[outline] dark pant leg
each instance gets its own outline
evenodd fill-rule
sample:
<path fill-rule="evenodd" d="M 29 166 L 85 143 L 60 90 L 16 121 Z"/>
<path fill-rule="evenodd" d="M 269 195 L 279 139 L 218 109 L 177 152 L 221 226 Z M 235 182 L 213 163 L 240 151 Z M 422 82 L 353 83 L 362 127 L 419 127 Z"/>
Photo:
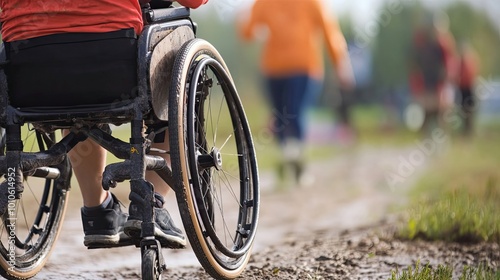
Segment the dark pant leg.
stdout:
<path fill-rule="evenodd" d="M 305 141 L 306 131 L 306 117 L 307 111 L 317 95 L 321 84 L 318 80 L 312 78 L 305 74 L 298 74 L 287 77 L 269 78 L 268 80 L 270 100 L 272 104 L 272 108 L 274 120 L 274 129 L 281 143 L 288 139 L 295 139 L 301 141 Z"/>
<path fill-rule="evenodd" d="M 461 96 L 462 97 L 461 102 L 461 107 L 463 118 L 464 123 L 463 124 L 463 133 L 466 134 L 470 134 L 472 131 L 473 114 L 475 109 L 476 103 L 474 95 L 471 88 L 460 88 Z"/>
<path fill-rule="evenodd" d="M 286 82 L 284 78 L 267 78 L 268 94 L 268 98 L 270 103 L 272 118 L 272 131 L 275 135 L 280 143 L 283 143 L 285 139 L 285 132 L 286 128 L 289 124 L 289 115 L 285 103 Z"/>

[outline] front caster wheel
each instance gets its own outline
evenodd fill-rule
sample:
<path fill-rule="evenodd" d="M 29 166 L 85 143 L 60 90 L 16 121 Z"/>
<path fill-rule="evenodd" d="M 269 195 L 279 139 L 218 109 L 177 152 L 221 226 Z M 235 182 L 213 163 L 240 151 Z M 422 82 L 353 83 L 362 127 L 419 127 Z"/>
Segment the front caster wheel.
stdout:
<path fill-rule="evenodd" d="M 144 280 L 160 280 L 161 278 L 161 267 L 157 251 L 154 249 L 149 248 L 145 250 L 142 256 L 142 268 L 141 266 L 142 278 Z"/>

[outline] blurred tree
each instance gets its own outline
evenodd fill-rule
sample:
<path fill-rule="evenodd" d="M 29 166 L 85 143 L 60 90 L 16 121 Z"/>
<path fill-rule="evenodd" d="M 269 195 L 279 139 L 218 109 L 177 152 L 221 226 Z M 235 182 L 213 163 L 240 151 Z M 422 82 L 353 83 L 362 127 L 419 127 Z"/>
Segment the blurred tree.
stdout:
<path fill-rule="evenodd" d="M 499 30 L 486 14 L 482 11 L 475 9 L 463 2 L 455 2 L 448 7 L 446 11 L 450 19 L 450 27 L 451 31 L 455 37 L 457 42 L 469 42 L 478 53 L 481 63 L 480 74 L 486 76 L 500 76 L 500 52 L 497 50 L 500 45 L 500 37 Z"/>
<path fill-rule="evenodd" d="M 241 41 L 237 35 L 234 19 L 221 19 L 220 15 L 214 10 L 210 10 L 202 14 L 197 14 L 193 17 L 198 25 L 197 36 L 206 40 L 213 44 L 223 57 L 231 72 L 232 76 L 239 88 L 244 87 L 246 92 L 254 92 L 259 90 L 258 80 L 259 68 L 257 57 L 258 57 L 258 50 L 259 46 L 257 44 L 253 45 L 246 44 Z"/>
<path fill-rule="evenodd" d="M 351 42 L 355 39 L 355 29 L 354 24 L 352 18 L 349 14 L 344 14 L 339 17 L 338 21 L 342 31 L 346 40 L 346 41 Z"/>
<path fill-rule="evenodd" d="M 383 7 L 381 16 L 378 22 L 380 22 L 379 31 L 374 39 L 373 50 L 374 84 L 377 89 L 385 89 L 397 87 L 406 84 L 409 68 L 409 57 L 410 55 L 413 27 L 424 18 L 426 11 L 420 4 L 402 6 L 400 13 L 390 13 L 389 3 Z M 382 20 L 382 15 L 386 18 Z"/>

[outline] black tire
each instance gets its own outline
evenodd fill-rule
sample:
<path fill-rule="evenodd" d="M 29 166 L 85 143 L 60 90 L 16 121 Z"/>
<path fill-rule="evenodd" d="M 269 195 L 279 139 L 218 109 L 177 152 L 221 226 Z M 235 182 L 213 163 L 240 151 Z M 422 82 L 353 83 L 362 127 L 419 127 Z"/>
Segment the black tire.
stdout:
<path fill-rule="evenodd" d="M 0 275 L 8 279 L 27 279 L 36 275 L 45 264 L 52 250 L 60 232 L 66 208 L 69 191 L 69 185 L 71 174 L 71 167 L 67 159 L 58 165 L 51 167 L 52 171 L 61 173 L 58 179 L 47 179 L 46 174 L 40 175 L 32 172 L 24 174 L 24 191 L 20 199 L 16 199 L 13 204 L 9 203 L 8 210 L 0 218 Z M 54 144 L 55 138 L 54 133 L 50 134 L 41 133 L 23 128 L 23 141 L 26 151 L 40 151 L 48 148 Z M 9 211 L 11 216 L 16 218 L 15 226 L 7 227 L 13 223 L 9 219 Z M 0 146 L 1 154 L 5 152 L 5 145 Z M 0 143 L 6 143 L 2 139 Z"/>
<path fill-rule="evenodd" d="M 142 262 L 141 269 L 142 279 L 145 280 L 160 280 L 161 276 L 159 264 L 157 251 L 154 249 L 146 249 L 143 254 L 142 257 Z"/>
<path fill-rule="evenodd" d="M 249 259 L 257 228 L 259 209 L 259 181 L 257 163 L 251 134 L 245 113 L 229 72 L 220 55 L 212 45 L 202 39 L 195 39 L 186 43 L 179 51 L 174 64 L 169 101 L 169 124 L 172 167 L 173 176 L 176 183 L 176 194 L 183 223 L 190 243 L 198 259 L 207 272 L 216 279 L 234 279 L 242 273 Z"/>

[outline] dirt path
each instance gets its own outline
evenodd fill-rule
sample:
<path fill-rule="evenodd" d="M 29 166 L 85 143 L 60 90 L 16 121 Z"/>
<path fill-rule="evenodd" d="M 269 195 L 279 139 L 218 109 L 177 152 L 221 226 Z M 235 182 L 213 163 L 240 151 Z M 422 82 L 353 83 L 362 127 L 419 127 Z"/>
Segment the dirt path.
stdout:
<path fill-rule="evenodd" d="M 404 192 L 418 176 L 410 176 L 404 183 L 394 188 L 388 185 L 386 175 L 398 167 L 399 158 L 408 154 L 409 149 L 377 149 L 361 147 L 327 161 L 317 162 L 309 166 L 310 171 L 315 177 L 315 183 L 308 187 L 291 187 L 287 189 L 274 190 L 274 176 L 266 173 L 261 174 L 262 188 L 260 224 L 254 251 L 256 256 L 272 248 L 287 249 L 280 248 L 298 242 L 315 240 L 319 234 L 338 236 L 341 232 L 379 223 L 384 220 L 392 206 L 404 202 Z M 82 245 L 83 237 L 79 209 L 81 199 L 76 188 L 72 192 L 70 204 L 63 228 L 63 232 L 49 261 L 42 271 L 37 275 L 36 279 L 138 279 L 140 270 L 140 254 L 138 249 L 133 247 L 101 250 L 88 250 Z M 197 272 L 200 268 L 197 260 L 190 249 L 176 251 L 164 250 L 164 256 L 169 269 L 164 278 L 181 279 L 180 272 L 184 273 Z M 122 201 L 127 201 L 127 187 L 122 187 L 115 191 Z M 168 207 L 180 226 L 180 219 L 175 208 Z M 168 205 L 175 205 L 172 195 Z M 259 263 L 255 258 L 252 262 Z"/>

